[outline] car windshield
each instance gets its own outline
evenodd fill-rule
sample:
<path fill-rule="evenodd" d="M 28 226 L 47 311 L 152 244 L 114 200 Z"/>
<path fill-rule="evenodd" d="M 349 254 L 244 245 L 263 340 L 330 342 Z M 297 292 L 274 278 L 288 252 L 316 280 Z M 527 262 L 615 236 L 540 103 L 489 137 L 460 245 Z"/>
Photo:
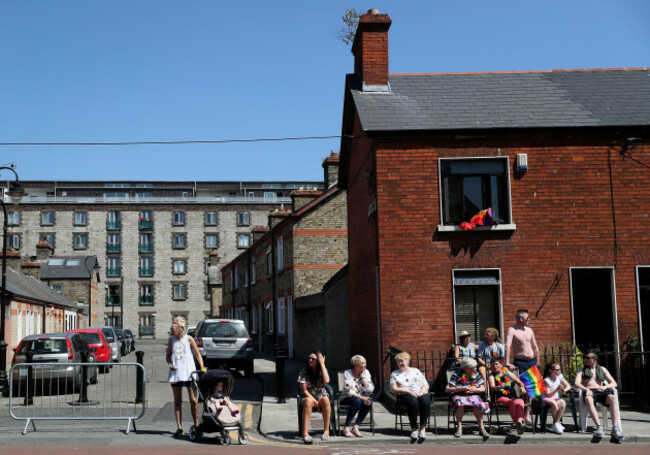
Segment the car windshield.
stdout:
<path fill-rule="evenodd" d="M 100 338 L 98 333 L 94 332 L 83 332 L 79 334 L 83 337 L 83 339 L 89 344 L 99 344 L 101 343 Z"/>
<path fill-rule="evenodd" d="M 24 354 L 28 352 L 31 352 L 35 354 L 54 354 L 67 353 L 67 347 L 65 339 L 60 339 L 42 338 L 44 339 L 30 340 L 25 340 L 21 345 L 18 354 Z"/>
<path fill-rule="evenodd" d="M 113 342 L 115 341 L 113 334 L 113 331 L 110 329 L 102 329 L 103 332 L 108 343 Z"/>
<path fill-rule="evenodd" d="M 243 324 L 223 323 L 215 323 L 209 325 L 206 329 L 205 337 L 227 337 L 234 338 L 249 337 Z"/>

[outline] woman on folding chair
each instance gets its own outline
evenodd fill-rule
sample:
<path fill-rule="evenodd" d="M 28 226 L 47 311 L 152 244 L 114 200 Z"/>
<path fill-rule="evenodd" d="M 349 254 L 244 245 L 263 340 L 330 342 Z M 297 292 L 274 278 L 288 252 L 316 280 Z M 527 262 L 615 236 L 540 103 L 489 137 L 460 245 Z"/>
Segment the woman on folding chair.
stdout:
<path fill-rule="evenodd" d="M 394 357 L 397 363 L 398 369 L 392 372 L 390 379 L 390 391 L 399 396 L 407 410 L 410 425 L 412 430 L 410 436 L 412 440 L 420 440 L 421 443 L 426 437 L 426 428 L 431 406 L 431 399 L 429 395 L 429 386 L 426 379 L 419 369 L 408 366 L 412 357 L 406 352 L 401 352 Z M 418 412 L 420 417 L 420 426 L 417 425 L 417 420 Z"/>
<path fill-rule="evenodd" d="M 356 355 L 351 358 L 352 368 L 344 371 L 344 389 L 341 395 L 341 404 L 349 406 L 343 432 L 343 436 L 348 437 L 362 437 L 359 428 L 365 418 L 370 411 L 372 406 L 372 400 L 371 395 L 374 390 L 374 386 L 372 382 L 370 373 L 366 368 L 366 359 L 360 355 Z M 350 431 L 351 424 L 356 414 L 357 416 L 356 422 Z"/>
<path fill-rule="evenodd" d="M 489 386 L 492 393 L 494 393 L 497 403 L 506 406 L 520 436 L 524 431 L 524 401 L 517 397 L 514 385 L 517 384 L 523 396 L 527 393 L 524 385 L 518 377 L 502 364 L 503 358 L 499 357 L 491 358 L 490 367 Z"/>
<path fill-rule="evenodd" d="M 484 381 L 482 377 L 477 371 L 477 363 L 475 359 L 465 357 L 460 363 L 460 369 L 451 378 L 446 388 L 446 393 L 451 394 L 451 405 L 457 421 L 457 427 L 454 436 L 458 438 L 462 437 L 462 420 L 465 407 L 472 407 L 479 426 L 479 434 L 484 438 L 489 438 L 490 434 L 484 427 L 483 418 L 483 413 L 489 413 L 490 409 L 489 403 L 485 402 L 481 396 L 486 390 Z"/>
<path fill-rule="evenodd" d="M 303 432 L 302 436 L 305 444 L 311 444 L 313 440 L 309 433 L 309 423 L 311 419 L 312 409 L 315 407 L 318 411 L 322 413 L 323 418 L 324 430 L 322 436 L 322 440 L 329 440 L 331 408 L 328 393 L 323 384 L 328 384 L 330 380 L 327 369 L 325 365 L 325 356 L 318 350 L 314 350 L 308 355 L 306 367 L 300 371 L 298 378 L 298 382 L 301 388 L 302 424 Z"/>
<path fill-rule="evenodd" d="M 544 382 L 546 390 L 542 397 L 543 404 L 547 404 L 550 408 L 553 419 L 553 423 L 551 427 L 552 431 L 558 434 L 563 434 L 565 429 L 561 422 L 566 406 L 566 402 L 561 398 L 561 394 L 571 391 L 571 385 L 565 379 L 562 373 L 560 363 L 554 362 L 547 365 L 545 373 Z"/>

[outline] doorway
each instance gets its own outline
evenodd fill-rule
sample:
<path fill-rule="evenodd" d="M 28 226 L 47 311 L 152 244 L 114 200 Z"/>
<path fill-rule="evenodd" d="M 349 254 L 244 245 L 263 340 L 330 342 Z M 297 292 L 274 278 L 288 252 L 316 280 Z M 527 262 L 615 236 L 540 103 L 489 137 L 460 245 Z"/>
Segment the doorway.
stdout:
<path fill-rule="evenodd" d="M 638 266 L 637 271 L 638 297 L 640 328 L 639 341 L 640 339 L 640 348 L 643 352 L 650 344 L 650 266 Z"/>
<path fill-rule="evenodd" d="M 597 349 L 602 352 L 609 351 L 616 351 L 617 345 L 616 329 L 617 321 L 615 306 L 613 268 L 570 268 L 572 312 L 575 343 L 583 352 L 587 349 Z"/>

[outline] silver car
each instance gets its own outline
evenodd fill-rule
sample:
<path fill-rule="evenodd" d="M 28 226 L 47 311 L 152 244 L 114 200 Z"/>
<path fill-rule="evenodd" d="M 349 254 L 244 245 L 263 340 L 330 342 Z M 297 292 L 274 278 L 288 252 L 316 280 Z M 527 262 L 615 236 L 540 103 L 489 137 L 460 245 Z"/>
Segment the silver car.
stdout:
<path fill-rule="evenodd" d="M 20 343 L 12 359 L 12 365 L 27 362 L 27 354 L 32 353 L 32 363 L 37 364 L 33 369 L 33 378 L 37 381 L 47 381 L 51 383 L 66 382 L 71 383 L 73 388 L 78 388 L 81 383 L 82 373 L 80 365 L 65 365 L 71 363 L 83 363 L 82 352 L 88 352 L 88 363 L 98 363 L 93 353 L 96 348 L 90 348 L 81 335 L 76 333 L 53 333 L 51 334 L 40 334 L 27 336 Z M 27 368 L 15 368 L 13 372 L 12 380 L 16 383 L 27 380 Z M 98 368 L 94 367 L 89 373 L 90 383 L 95 384 L 98 379 Z M 52 363 L 57 365 L 37 365 L 40 363 Z"/>
<path fill-rule="evenodd" d="M 216 367 L 233 368 L 244 371 L 245 376 L 252 376 L 254 367 L 253 342 L 243 320 L 221 319 L 204 319 L 196 326 L 195 339 L 206 365 Z"/>
<path fill-rule="evenodd" d="M 115 330 L 112 326 L 97 326 L 89 328 L 97 328 L 102 329 L 107 342 L 110 344 L 113 350 L 113 362 L 120 362 L 121 358 L 121 343 Z"/>

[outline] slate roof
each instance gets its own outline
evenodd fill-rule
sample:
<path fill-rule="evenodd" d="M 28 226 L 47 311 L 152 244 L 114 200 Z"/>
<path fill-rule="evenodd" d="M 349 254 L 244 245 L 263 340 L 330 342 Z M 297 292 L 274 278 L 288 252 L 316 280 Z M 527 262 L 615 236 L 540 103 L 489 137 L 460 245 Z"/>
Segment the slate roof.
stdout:
<path fill-rule="evenodd" d="M 539 72 L 433 74 L 427 75 L 393 75 L 389 76 L 390 92 L 363 92 L 357 75 L 348 75 L 348 85 L 365 132 L 474 129 L 636 126 L 650 126 L 650 69 L 576 70 L 559 70 Z"/>
<path fill-rule="evenodd" d="M 96 256 L 66 256 L 64 257 L 51 257 L 42 262 L 42 266 L 40 272 L 40 276 L 41 280 L 72 279 L 91 279 L 95 265 L 98 265 Z M 62 265 L 52 265 L 52 260 L 58 260 L 62 261 Z"/>
<path fill-rule="evenodd" d="M 21 274 L 8 267 L 6 270 L 6 282 L 7 292 L 25 298 L 42 302 L 60 305 L 77 310 L 77 305 L 49 287 L 40 281 L 33 277 Z"/>

